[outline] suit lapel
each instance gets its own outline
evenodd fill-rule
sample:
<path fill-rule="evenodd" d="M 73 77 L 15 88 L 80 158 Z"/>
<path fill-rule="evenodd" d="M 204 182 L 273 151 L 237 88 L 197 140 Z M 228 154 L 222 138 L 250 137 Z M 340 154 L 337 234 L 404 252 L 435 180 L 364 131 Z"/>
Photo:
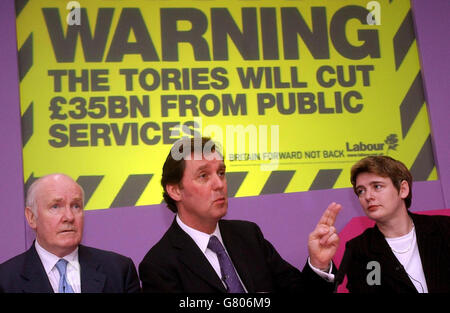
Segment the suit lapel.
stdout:
<path fill-rule="evenodd" d="M 170 239 L 174 248 L 179 251 L 178 256 L 179 261 L 187 267 L 200 278 L 216 289 L 221 292 L 227 292 L 222 282 L 205 256 L 191 237 L 182 230 L 174 218 L 174 220 L 170 228 Z"/>
<path fill-rule="evenodd" d="M 26 293 L 52 293 L 54 292 L 44 268 L 37 252 L 33 243 L 29 250 L 27 251 L 23 269 L 21 275 L 22 280 L 23 278 L 23 291 Z"/>
<path fill-rule="evenodd" d="M 235 233 L 230 229 L 229 224 L 221 220 L 219 222 L 221 235 L 224 242 L 225 247 L 231 258 L 234 266 L 240 277 L 248 292 L 254 292 L 254 285 L 250 273 L 251 268 L 251 264 L 246 257 L 245 246 L 243 246 L 241 238 L 237 237 Z"/>
<path fill-rule="evenodd" d="M 106 279 L 106 277 L 103 273 L 99 271 L 101 264 L 97 262 L 95 258 L 92 254 L 89 248 L 80 245 L 78 250 L 79 256 L 81 283 L 81 293 L 98 293 L 103 292 L 104 287 Z"/>

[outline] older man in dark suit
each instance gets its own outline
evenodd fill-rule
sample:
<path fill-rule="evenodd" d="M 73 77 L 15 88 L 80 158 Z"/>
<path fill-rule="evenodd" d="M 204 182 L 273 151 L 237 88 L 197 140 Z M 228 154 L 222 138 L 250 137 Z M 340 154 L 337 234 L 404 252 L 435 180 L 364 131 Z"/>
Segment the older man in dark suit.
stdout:
<path fill-rule="evenodd" d="M 333 203 L 328 207 L 314 231 L 310 234 L 308 245 L 310 257 L 302 272 L 283 260 L 272 245 L 265 239 L 258 226 L 252 222 L 222 219 L 227 212 L 228 202 L 224 162 L 214 143 L 207 138 L 185 138 L 174 144 L 165 162 L 161 181 L 164 191 L 164 197 L 168 206 L 176 215 L 172 224 L 164 236 L 147 254 L 138 267 L 144 292 L 193 292 L 212 293 L 275 292 L 281 291 L 294 292 L 332 292 L 334 288 L 333 279 L 335 270 L 331 261 L 339 242 L 334 222 L 341 205 Z"/>
<path fill-rule="evenodd" d="M 52 174 L 40 178 L 31 185 L 27 193 L 25 213 L 28 224 L 36 233 L 36 239 L 31 247 L 25 252 L 7 261 L 0 265 L 0 292 L 57 293 L 102 293 L 121 293 L 140 292 L 139 280 L 136 269 L 131 259 L 116 253 L 97 249 L 80 245 L 83 230 L 84 218 L 83 202 L 84 197 L 82 188 L 68 176 L 63 174 Z"/>

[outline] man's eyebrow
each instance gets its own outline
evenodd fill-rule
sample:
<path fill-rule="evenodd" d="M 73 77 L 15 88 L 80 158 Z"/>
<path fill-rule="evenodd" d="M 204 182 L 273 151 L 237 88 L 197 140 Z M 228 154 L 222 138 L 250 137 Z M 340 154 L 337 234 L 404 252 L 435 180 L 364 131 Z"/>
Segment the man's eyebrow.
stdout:
<path fill-rule="evenodd" d="M 199 166 L 196 171 L 197 172 L 207 169 L 209 166 L 208 164 L 204 164 L 206 165 Z"/>
<path fill-rule="evenodd" d="M 211 165 L 209 164 L 205 164 L 200 166 L 199 166 L 196 171 L 197 172 L 199 172 L 207 169 L 210 168 Z M 226 169 L 226 165 L 223 163 L 221 163 L 218 168 L 221 170 L 225 170 Z"/>

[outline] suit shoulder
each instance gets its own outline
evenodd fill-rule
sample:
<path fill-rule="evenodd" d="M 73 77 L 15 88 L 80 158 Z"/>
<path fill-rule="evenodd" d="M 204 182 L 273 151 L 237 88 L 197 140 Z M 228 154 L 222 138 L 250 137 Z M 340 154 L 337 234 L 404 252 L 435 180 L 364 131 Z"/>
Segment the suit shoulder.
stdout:
<path fill-rule="evenodd" d="M 0 273 L 2 274 L 7 273 L 13 271 L 11 270 L 17 271 L 17 268 L 19 268 L 23 266 L 26 256 L 26 252 L 24 252 L 11 258 L 0 264 Z"/>
<path fill-rule="evenodd" d="M 253 244 L 257 242 L 264 242 L 265 238 L 263 232 L 257 224 L 253 222 L 242 220 L 221 220 L 219 223 L 221 235 L 224 239 L 224 236 L 230 238 L 231 236 L 235 240 L 243 240 L 249 244 Z"/>
<path fill-rule="evenodd" d="M 412 214 L 413 219 L 417 225 L 417 223 L 419 223 L 423 225 L 427 225 L 427 227 L 435 231 L 438 231 L 444 234 L 450 234 L 450 216 L 440 215 L 429 215 L 425 214 Z"/>
<path fill-rule="evenodd" d="M 139 266 L 143 263 L 164 263 L 171 259 L 173 253 L 171 236 L 173 236 L 173 229 L 169 228 L 163 236 L 154 244 L 150 248 L 146 253 L 140 263 Z"/>
<path fill-rule="evenodd" d="M 246 230 L 252 230 L 258 229 L 259 231 L 260 227 L 255 223 L 250 221 L 242 220 L 228 220 L 224 219 L 219 222 L 220 227 L 221 226 L 223 225 L 226 227 L 231 227 Z"/>
<path fill-rule="evenodd" d="M 131 261 L 131 258 L 128 257 L 124 255 L 111 251 L 92 247 L 84 246 L 80 246 L 81 253 L 86 254 L 93 258 L 104 262 L 104 261 L 119 262 L 127 263 Z"/>
<path fill-rule="evenodd" d="M 418 219 L 422 221 L 436 224 L 449 225 L 450 225 L 450 216 L 442 215 L 429 215 L 425 213 L 421 214 L 412 214 L 414 218 Z"/>
<path fill-rule="evenodd" d="M 347 241 L 346 246 L 347 247 L 352 247 L 359 246 L 363 245 L 372 238 L 375 234 L 376 230 L 375 226 L 366 229 L 359 235 Z"/>
<path fill-rule="evenodd" d="M 21 275 L 25 268 L 26 258 L 26 251 L 9 259 L 1 264 L 0 265 L 0 293 L 5 292 L 22 292 L 21 285 L 22 280 Z"/>

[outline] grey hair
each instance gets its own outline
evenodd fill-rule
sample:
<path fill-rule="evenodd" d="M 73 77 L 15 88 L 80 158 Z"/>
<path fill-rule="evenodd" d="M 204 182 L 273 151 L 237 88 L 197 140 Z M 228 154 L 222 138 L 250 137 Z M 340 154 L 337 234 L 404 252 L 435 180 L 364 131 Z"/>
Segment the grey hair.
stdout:
<path fill-rule="evenodd" d="M 63 176 L 73 181 L 75 184 L 79 186 L 82 194 L 82 201 L 84 206 L 84 191 L 82 187 L 69 176 L 65 174 L 61 173 L 52 173 L 54 174 L 49 174 L 41 177 L 34 181 L 29 187 L 26 193 L 26 199 L 25 204 L 27 208 L 28 206 L 36 217 L 38 212 L 37 208 L 36 197 L 36 192 L 43 181 L 48 178 L 56 176 Z"/>

